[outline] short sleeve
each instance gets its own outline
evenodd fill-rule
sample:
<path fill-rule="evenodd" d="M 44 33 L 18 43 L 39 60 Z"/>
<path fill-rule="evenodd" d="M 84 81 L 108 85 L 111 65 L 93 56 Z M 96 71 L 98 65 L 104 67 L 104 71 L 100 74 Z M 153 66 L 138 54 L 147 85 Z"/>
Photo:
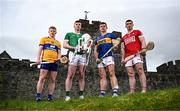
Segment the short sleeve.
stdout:
<path fill-rule="evenodd" d="M 94 43 L 95 43 L 96 46 L 97 44 L 97 40 L 96 38 Z"/>
<path fill-rule="evenodd" d="M 39 47 L 41 45 L 42 47 L 45 43 L 44 37 L 43 39 L 42 37 L 39 43 Z"/>
<path fill-rule="evenodd" d="M 113 33 L 109 33 L 109 35 L 108 36 L 112 39 L 117 39 L 117 36 L 114 34 Z"/>
<path fill-rule="evenodd" d="M 68 32 L 65 36 L 64 40 L 69 40 L 69 34 Z"/>
<path fill-rule="evenodd" d="M 136 30 L 138 36 L 143 36 L 143 34 L 140 30 Z"/>
<path fill-rule="evenodd" d="M 121 39 L 120 37 L 120 41 L 123 42 L 124 42 L 123 36 Z"/>
<path fill-rule="evenodd" d="M 61 44 L 62 43 L 58 42 L 58 49 L 61 49 Z"/>

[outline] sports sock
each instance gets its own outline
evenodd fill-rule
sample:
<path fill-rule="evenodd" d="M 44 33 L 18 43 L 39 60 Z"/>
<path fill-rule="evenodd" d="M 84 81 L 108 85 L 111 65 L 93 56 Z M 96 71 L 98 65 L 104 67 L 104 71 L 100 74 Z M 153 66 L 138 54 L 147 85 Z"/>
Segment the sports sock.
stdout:
<path fill-rule="evenodd" d="M 37 93 L 36 96 L 37 97 L 41 97 L 41 93 Z"/>
<path fill-rule="evenodd" d="M 70 91 L 66 91 L 66 96 L 70 96 Z"/>
<path fill-rule="evenodd" d="M 83 92 L 85 91 L 79 91 L 79 96 L 83 96 Z"/>
<path fill-rule="evenodd" d="M 106 90 L 102 90 L 99 92 L 101 93 L 99 94 L 104 96 L 106 92 L 104 91 Z"/>
<path fill-rule="evenodd" d="M 118 93 L 118 89 L 116 88 L 114 88 L 113 91 L 113 93 Z"/>

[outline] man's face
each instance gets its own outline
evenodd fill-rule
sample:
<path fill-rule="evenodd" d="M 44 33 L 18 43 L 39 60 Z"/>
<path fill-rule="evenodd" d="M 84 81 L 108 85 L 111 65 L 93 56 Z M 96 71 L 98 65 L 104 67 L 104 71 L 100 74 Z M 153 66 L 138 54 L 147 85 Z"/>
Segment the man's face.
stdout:
<path fill-rule="evenodd" d="M 54 29 L 50 28 L 48 32 L 49 32 L 50 37 L 55 37 L 56 33 L 56 29 Z"/>
<path fill-rule="evenodd" d="M 133 24 L 132 22 L 126 22 L 125 27 L 126 27 L 128 31 L 132 30 L 134 25 Z"/>
<path fill-rule="evenodd" d="M 76 30 L 80 30 L 81 28 L 81 23 L 79 22 L 75 22 L 74 25 L 74 29 Z"/>
<path fill-rule="evenodd" d="M 106 32 L 107 30 L 107 25 L 105 24 L 101 24 L 100 23 L 99 28 L 101 32 Z"/>

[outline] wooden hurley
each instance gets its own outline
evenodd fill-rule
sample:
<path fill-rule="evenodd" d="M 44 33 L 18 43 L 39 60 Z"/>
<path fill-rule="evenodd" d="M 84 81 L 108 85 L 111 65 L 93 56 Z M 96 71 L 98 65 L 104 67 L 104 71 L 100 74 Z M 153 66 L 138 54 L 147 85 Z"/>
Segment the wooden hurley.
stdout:
<path fill-rule="evenodd" d="M 144 53 L 146 53 L 146 52 L 151 50 L 154 49 L 155 45 L 154 42 L 151 41 L 147 43 L 146 48 L 133 55 L 131 55 L 125 58 L 125 63 L 136 56 L 136 55 Z"/>

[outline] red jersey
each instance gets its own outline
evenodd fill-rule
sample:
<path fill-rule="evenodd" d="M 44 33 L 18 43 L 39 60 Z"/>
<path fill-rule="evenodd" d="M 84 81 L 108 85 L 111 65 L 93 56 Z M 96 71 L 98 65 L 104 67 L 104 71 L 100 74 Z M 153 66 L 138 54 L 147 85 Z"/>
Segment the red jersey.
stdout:
<path fill-rule="evenodd" d="M 124 43 L 125 48 L 124 46 L 125 50 L 125 58 L 131 55 L 133 55 L 140 51 L 141 49 L 141 43 L 139 39 L 139 36 L 143 35 L 141 34 L 143 33 L 139 30 L 135 30 L 131 31 L 128 35 L 128 33 L 123 36 L 122 40 Z"/>

